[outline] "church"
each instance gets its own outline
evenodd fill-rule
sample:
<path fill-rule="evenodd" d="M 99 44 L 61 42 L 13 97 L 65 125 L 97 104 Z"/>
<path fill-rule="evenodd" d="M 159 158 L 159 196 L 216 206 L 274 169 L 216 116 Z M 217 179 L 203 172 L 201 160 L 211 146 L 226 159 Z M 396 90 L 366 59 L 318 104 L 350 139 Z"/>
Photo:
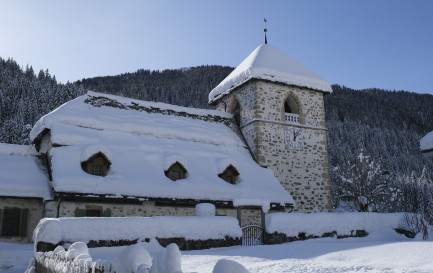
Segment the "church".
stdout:
<path fill-rule="evenodd" d="M 0 144 L 0 241 L 30 242 L 33 230 L 40 219 L 46 217 L 109 217 L 173 215 L 178 216 L 195 216 L 195 206 L 200 203 L 213 203 L 218 215 L 238 217 L 241 226 L 260 223 L 267 212 L 322 212 L 331 210 L 324 100 L 324 96 L 332 91 L 330 85 L 317 75 L 275 47 L 266 43 L 254 50 L 232 73 L 209 93 L 209 104 L 215 106 L 215 110 L 196 109 L 161 103 L 142 101 L 90 91 L 85 95 L 68 102 L 44 116 L 35 124 L 30 134 L 31 146 Z"/>

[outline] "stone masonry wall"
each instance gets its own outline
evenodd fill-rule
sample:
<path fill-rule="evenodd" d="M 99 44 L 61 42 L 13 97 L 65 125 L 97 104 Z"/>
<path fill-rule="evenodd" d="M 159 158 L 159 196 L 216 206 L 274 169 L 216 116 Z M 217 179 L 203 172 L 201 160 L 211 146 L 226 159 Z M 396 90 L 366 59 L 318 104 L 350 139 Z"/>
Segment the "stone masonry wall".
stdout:
<path fill-rule="evenodd" d="M 307 212 L 330 211 L 330 192 L 324 105 L 323 93 L 303 88 L 265 81 L 253 80 L 239 87 L 230 94 L 222 99 L 228 105 L 232 105 L 237 99 L 241 106 L 241 130 L 254 157 L 259 165 L 270 168 L 283 186 L 290 192 L 296 203 L 295 211 Z M 287 149 L 285 142 L 285 131 L 289 128 L 302 129 L 304 146 L 303 150 Z M 284 112 L 284 103 L 288 96 L 292 96 L 298 104 L 300 117 L 300 123 L 296 124 L 286 123 Z M 218 103 L 217 109 L 222 110 L 223 103 Z M 228 107 L 228 111 L 233 110 Z"/>
<path fill-rule="evenodd" d="M 323 131 L 308 129 L 303 129 L 304 146 L 304 150 L 289 150 L 285 147 L 284 140 L 284 125 L 276 124 L 263 123 L 259 126 L 262 143 L 258 148 L 258 157 L 261 164 L 269 167 L 274 173 L 286 190 L 290 192 L 296 203 L 296 207 L 295 211 L 306 212 L 328 211 L 330 208 L 330 192 L 326 145 L 326 133 Z"/>
<path fill-rule="evenodd" d="M 39 221 L 42 217 L 43 213 L 43 206 L 42 199 L 34 199 L 14 198 L 2 197 L 0 200 L 0 209 L 9 208 L 13 208 L 28 209 L 27 228 L 26 235 L 25 237 L 15 236 L 10 236 L 6 237 L 4 236 L 0 236 L 0 241 L 13 242 L 26 243 L 30 243 L 32 240 L 33 231 Z M 2 219 L 0 216 L 0 235 L 1 233 Z"/>
<path fill-rule="evenodd" d="M 167 206 L 163 206 L 155 205 L 154 201 L 143 202 L 140 204 L 133 204 L 101 203 L 94 202 L 90 203 L 80 202 L 64 201 L 60 203 L 59 212 L 59 217 L 75 217 L 75 213 L 76 209 L 86 210 L 86 208 L 92 208 L 99 207 L 104 211 L 108 209 L 111 211 L 111 217 L 121 217 L 138 216 L 142 217 L 161 216 L 196 216 L 195 207 Z M 253 209 L 247 209 L 243 208 L 241 211 L 241 219 L 242 221 L 241 226 L 255 224 L 260 225 L 261 221 L 261 208 Z M 229 216 L 237 218 L 237 208 L 216 208 L 216 216 Z M 49 217 L 56 217 L 57 212 L 53 211 Z M 52 209 L 58 207 L 51 204 Z"/>

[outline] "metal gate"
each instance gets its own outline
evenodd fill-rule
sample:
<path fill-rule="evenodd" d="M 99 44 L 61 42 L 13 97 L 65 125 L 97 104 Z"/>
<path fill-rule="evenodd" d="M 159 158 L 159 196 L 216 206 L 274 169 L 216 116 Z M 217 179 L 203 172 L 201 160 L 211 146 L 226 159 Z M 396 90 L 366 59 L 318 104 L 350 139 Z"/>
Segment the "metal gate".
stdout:
<path fill-rule="evenodd" d="M 263 240 L 264 232 L 262 227 L 257 225 L 250 225 L 242 227 L 242 234 L 243 232 L 242 241 L 242 245 L 247 246 L 263 245 Z"/>

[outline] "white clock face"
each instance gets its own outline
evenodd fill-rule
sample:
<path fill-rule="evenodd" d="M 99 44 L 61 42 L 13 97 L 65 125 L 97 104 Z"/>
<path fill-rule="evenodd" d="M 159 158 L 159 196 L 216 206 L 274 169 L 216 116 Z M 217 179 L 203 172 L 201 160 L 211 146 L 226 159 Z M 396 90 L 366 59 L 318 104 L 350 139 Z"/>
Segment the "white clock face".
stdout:
<path fill-rule="evenodd" d="M 302 129 L 296 128 L 289 128 L 285 130 L 285 142 L 287 149 L 303 150 L 304 146 L 303 138 L 303 134 Z"/>

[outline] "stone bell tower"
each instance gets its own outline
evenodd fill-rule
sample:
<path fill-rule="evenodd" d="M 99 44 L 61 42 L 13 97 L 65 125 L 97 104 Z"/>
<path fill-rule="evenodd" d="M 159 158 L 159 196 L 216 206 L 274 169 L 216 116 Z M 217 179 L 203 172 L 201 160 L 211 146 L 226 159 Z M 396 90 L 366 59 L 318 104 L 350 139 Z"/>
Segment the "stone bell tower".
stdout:
<path fill-rule="evenodd" d="M 324 80 L 299 63 L 294 60 L 278 49 L 268 44 L 263 44 L 256 49 L 225 79 L 209 93 L 209 104 L 216 105 L 217 110 L 231 112 L 253 156 L 259 165 L 273 170 L 274 174 L 287 191 L 291 194 L 296 203 L 295 211 L 304 212 L 330 211 L 331 207 L 324 102 L 324 95 L 333 91 L 330 85 Z"/>

